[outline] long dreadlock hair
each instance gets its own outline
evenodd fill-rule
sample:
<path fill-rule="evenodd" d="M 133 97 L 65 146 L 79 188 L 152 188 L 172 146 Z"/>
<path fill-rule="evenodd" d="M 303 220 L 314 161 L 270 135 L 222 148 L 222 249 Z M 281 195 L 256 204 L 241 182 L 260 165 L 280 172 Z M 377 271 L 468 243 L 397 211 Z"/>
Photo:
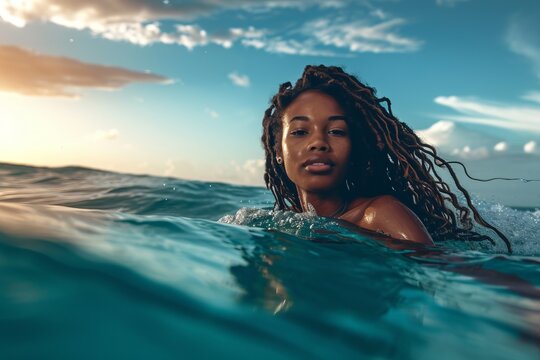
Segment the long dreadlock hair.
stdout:
<path fill-rule="evenodd" d="M 302 76 L 293 87 L 290 81 L 282 84 L 264 115 L 262 140 L 266 158 L 264 179 L 267 187 L 272 192 L 276 202 L 275 207 L 280 210 L 302 211 L 296 186 L 288 177 L 283 166 L 276 161 L 281 152 L 282 118 L 284 110 L 304 91 L 317 90 L 333 97 L 345 111 L 352 143 L 351 164 L 347 177 L 351 199 L 362 196 L 392 195 L 412 210 L 424 224 L 435 241 L 452 239 L 495 242 L 491 237 L 474 232 L 472 218 L 480 225 L 492 230 L 502 239 L 511 254 L 512 249 L 508 238 L 495 227 L 484 220 L 472 202 L 469 194 L 460 183 L 450 162 L 440 157 L 434 147 L 423 142 L 407 124 L 398 120 L 392 113 L 390 100 L 386 97 L 378 98 L 375 89 L 364 84 L 338 67 L 310 66 L 305 68 Z M 458 190 L 463 194 L 466 204 L 462 204 L 437 172 L 437 167 L 447 169 Z M 387 103 L 387 108 L 383 107 L 381 103 Z"/>

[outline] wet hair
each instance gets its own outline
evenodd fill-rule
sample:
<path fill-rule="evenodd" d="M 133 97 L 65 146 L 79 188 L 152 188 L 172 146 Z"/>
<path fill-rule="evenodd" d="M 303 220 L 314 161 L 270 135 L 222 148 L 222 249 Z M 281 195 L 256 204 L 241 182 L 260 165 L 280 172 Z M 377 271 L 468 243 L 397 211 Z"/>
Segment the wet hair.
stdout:
<path fill-rule="evenodd" d="M 277 162 L 277 157 L 281 156 L 282 116 L 286 108 L 304 91 L 317 90 L 334 98 L 345 111 L 352 145 L 351 160 L 347 177 L 347 188 L 351 199 L 362 196 L 392 195 L 412 210 L 423 223 L 435 241 L 454 240 L 489 241 L 496 244 L 491 237 L 473 231 L 473 219 L 477 224 L 494 231 L 505 244 L 509 252 L 513 251 L 510 242 L 504 234 L 484 219 L 473 204 L 470 196 L 458 179 L 450 161 L 441 158 L 434 147 L 423 142 L 407 124 L 398 120 L 392 113 L 390 100 L 386 97 L 378 98 L 375 89 L 364 84 L 355 77 L 346 73 L 338 66 L 307 66 L 300 79 L 293 86 L 289 81 L 280 85 L 278 93 L 272 97 L 270 106 L 264 113 L 262 142 L 265 152 L 265 184 L 275 197 L 275 209 L 301 212 L 302 208 L 295 184 L 288 178 L 283 165 Z M 446 169 L 465 200 L 464 205 L 437 172 L 437 168 Z M 387 109 L 381 104 L 386 103 Z"/>

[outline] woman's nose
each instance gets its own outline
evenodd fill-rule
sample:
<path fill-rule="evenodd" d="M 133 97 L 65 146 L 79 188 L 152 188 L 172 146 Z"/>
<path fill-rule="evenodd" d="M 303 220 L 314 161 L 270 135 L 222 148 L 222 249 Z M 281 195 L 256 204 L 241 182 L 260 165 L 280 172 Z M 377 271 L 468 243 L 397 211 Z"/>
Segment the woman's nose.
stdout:
<path fill-rule="evenodd" d="M 310 140 L 308 147 L 309 151 L 328 151 L 329 147 L 327 142 L 325 136 L 315 134 Z"/>

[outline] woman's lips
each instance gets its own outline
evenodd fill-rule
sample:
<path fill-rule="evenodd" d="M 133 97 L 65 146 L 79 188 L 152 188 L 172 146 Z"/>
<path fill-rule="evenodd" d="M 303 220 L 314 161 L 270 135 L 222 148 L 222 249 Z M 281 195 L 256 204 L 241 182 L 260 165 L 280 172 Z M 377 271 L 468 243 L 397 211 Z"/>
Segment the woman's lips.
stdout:
<path fill-rule="evenodd" d="M 316 162 L 314 163 L 310 163 L 305 166 L 305 170 L 311 173 L 319 174 L 322 173 L 326 173 L 330 171 L 332 167 L 332 165 L 325 163 Z"/>

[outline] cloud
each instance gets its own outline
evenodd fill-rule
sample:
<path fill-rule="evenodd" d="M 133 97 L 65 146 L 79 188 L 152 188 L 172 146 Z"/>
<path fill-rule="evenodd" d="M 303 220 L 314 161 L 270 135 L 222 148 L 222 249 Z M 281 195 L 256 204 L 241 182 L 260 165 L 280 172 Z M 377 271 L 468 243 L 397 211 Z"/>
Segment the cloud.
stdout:
<path fill-rule="evenodd" d="M 445 116 L 447 119 L 460 122 L 473 123 L 490 126 L 514 130 L 526 131 L 536 133 L 540 133 L 540 107 L 520 106 L 505 104 L 490 103 L 482 101 L 466 99 L 455 96 L 440 96 L 433 99 L 436 103 L 450 108 L 460 113 L 460 115 L 450 116 Z"/>
<path fill-rule="evenodd" d="M 503 157 L 507 155 L 523 158 L 523 155 L 540 155 L 540 149 L 537 142 L 532 140 L 528 142 L 518 149 L 515 145 L 510 152 L 511 147 L 507 141 L 502 141 L 498 138 L 479 131 L 473 130 L 451 121 L 442 120 L 433 124 L 427 129 L 416 130 L 415 133 L 425 142 L 436 147 L 437 151 L 445 155 L 450 155 L 461 159 L 474 160 L 491 158 L 496 157 Z"/>
<path fill-rule="evenodd" d="M 448 7 L 453 7 L 458 4 L 461 3 L 467 2 L 470 0 L 436 0 L 436 4 L 439 6 Z"/>
<path fill-rule="evenodd" d="M 540 78 L 540 18 L 536 18 L 531 15 L 516 14 L 512 18 L 506 32 L 505 39 L 510 50 L 526 58 L 531 63 L 538 78 Z"/>
<path fill-rule="evenodd" d="M 530 141 L 523 145 L 523 151 L 528 154 L 533 154 L 538 152 L 538 147 L 536 142 L 534 141 Z"/>
<path fill-rule="evenodd" d="M 414 131 L 425 142 L 434 146 L 442 153 L 449 154 L 466 159 L 480 159 L 488 157 L 490 153 L 488 149 L 493 147 L 494 144 L 500 143 L 500 139 L 488 135 L 462 126 L 451 121 L 444 121 L 443 120 L 435 123 L 428 128 Z"/>
<path fill-rule="evenodd" d="M 383 20 L 387 18 L 387 15 L 383 10 L 379 9 L 375 9 L 370 12 L 370 16 L 371 15 L 379 19 Z"/>
<path fill-rule="evenodd" d="M 100 130 L 96 131 L 95 136 L 96 140 L 117 140 L 120 134 L 118 130 L 113 128 L 114 129 L 104 130 Z"/>
<path fill-rule="evenodd" d="M 43 0 L 22 2 L 18 0 L 4 0 L 0 5 L 0 16 L 5 21 L 19 27 L 23 27 L 31 21 L 50 22 L 70 28 L 89 31 L 95 35 L 114 41 L 124 41 L 143 46 L 158 43 L 179 45 L 191 50 L 196 47 L 214 44 L 230 49 L 235 43 L 273 53 L 293 55 L 322 56 L 350 56 L 349 52 L 353 54 L 367 52 L 377 53 L 408 52 L 418 50 L 423 42 L 399 34 L 396 29 L 407 22 L 403 19 L 393 17 L 379 9 L 375 9 L 366 2 L 358 3 L 351 0 L 332 1 L 328 3 L 312 0 L 262 0 L 258 1 L 236 0 L 221 2 L 210 0 L 168 2 L 145 0 L 120 0 L 112 2 L 108 0 Z M 336 17 L 313 20 L 306 23 L 294 23 L 285 30 L 276 25 L 274 29 L 261 29 L 251 26 L 246 28 L 232 27 L 211 32 L 192 22 L 198 19 L 219 12 L 234 10 L 254 12 L 266 12 L 278 8 L 295 8 L 300 11 L 313 6 L 328 9 L 339 9 L 342 13 L 348 9 L 349 19 Z M 163 25 L 167 21 L 167 27 Z"/>
<path fill-rule="evenodd" d="M 250 85 L 250 78 L 246 75 L 238 74 L 237 72 L 233 72 L 228 75 L 229 79 L 231 80 L 234 85 L 241 87 L 249 87 Z"/>
<path fill-rule="evenodd" d="M 454 130 L 455 128 L 455 123 L 448 121 L 438 121 L 427 129 L 419 130 L 415 130 L 416 133 L 421 139 L 430 144 L 438 147 L 446 144 L 450 142 L 449 138 Z"/>
<path fill-rule="evenodd" d="M 3 0 L 0 6 L 0 16 L 6 21 L 21 28 L 31 21 L 50 21 L 57 24 L 78 29 L 89 28 L 97 28 L 106 24 L 117 23 L 142 22 L 156 20 L 172 19 L 185 21 L 229 9 L 242 9 L 246 10 L 255 9 L 266 11 L 275 8 L 280 8 L 292 7 L 301 8 L 319 3 L 317 1 L 301 0 L 274 0 L 268 1 L 234 0 L 223 2 L 212 0 L 163 1 L 149 0 L 118 0 L 114 1 L 106 0 L 41 0 L 35 1 Z"/>
<path fill-rule="evenodd" d="M 165 162 L 165 168 L 163 174 L 163 176 L 171 176 L 175 173 L 176 167 L 176 166 L 173 160 L 169 159 Z"/>
<path fill-rule="evenodd" d="M 305 39 L 301 40 L 289 39 L 284 39 L 280 36 L 272 38 L 243 40 L 242 44 L 249 47 L 250 46 L 265 50 L 266 52 L 279 54 L 307 56 L 322 56 L 333 57 L 338 55 L 337 53 L 331 50 L 326 50 L 318 48 L 317 43 L 314 39 Z M 344 53 L 340 55 L 346 56 Z"/>
<path fill-rule="evenodd" d="M 257 48 L 272 53 L 291 55 L 336 57 L 335 56 L 347 57 L 359 53 L 392 53 L 417 51 L 422 46 L 422 41 L 402 36 L 397 33 L 397 28 L 407 22 L 403 19 L 395 18 L 389 19 L 387 14 L 371 11 L 371 15 L 378 18 L 379 22 L 373 22 L 367 15 L 365 20 L 338 18 L 326 19 L 315 19 L 304 24 L 292 32 L 294 36 L 272 34 L 268 30 L 256 37 L 240 41 L 244 46 Z"/>
<path fill-rule="evenodd" d="M 85 63 L 71 58 L 45 55 L 14 46 L 0 46 L 0 91 L 33 96 L 46 96 L 77 97 L 77 93 L 73 92 L 72 88 L 90 88 L 110 90 L 118 89 L 131 83 L 140 82 L 169 83 L 170 79 L 154 74 L 129 70 L 124 68 L 107 66 Z"/>
<path fill-rule="evenodd" d="M 247 185 L 257 185 L 259 186 L 264 184 L 263 178 L 265 162 L 263 159 L 249 159 L 241 163 L 239 163 L 233 160 L 226 165 L 216 167 L 214 172 L 217 178 L 221 181 Z"/>
<path fill-rule="evenodd" d="M 173 31 L 163 32 L 159 20 L 187 21 L 229 8 L 243 8 L 247 10 L 255 5 L 266 8 L 283 7 L 298 7 L 302 4 L 298 1 L 273 0 L 254 3 L 247 0 L 239 0 L 222 3 L 212 0 L 173 2 L 166 3 L 152 0 L 122 0 L 112 2 L 108 0 L 43 0 L 31 2 L 23 2 L 16 0 L 5 0 L 0 5 L 0 17 L 5 21 L 19 27 L 24 27 L 28 23 L 34 21 L 48 21 L 62 26 L 79 30 L 89 30 L 94 34 L 115 41 L 124 41 L 143 46 L 154 43 L 177 44 L 189 49 L 214 43 L 229 49 L 237 38 L 251 39 L 262 35 L 261 31 L 250 28 L 245 29 L 233 28 L 212 34 L 196 25 L 186 24 L 176 24 Z"/>
<path fill-rule="evenodd" d="M 316 1 L 297 1 L 285 0 L 257 1 L 241 0 L 222 2 L 211 0 L 168 2 L 149 0 L 121 0 L 112 2 L 108 0 L 47 0 L 33 1 L 5 0 L 0 5 L 0 17 L 5 21 L 17 27 L 24 27 L 27 23 L 37 21 L 54 23 L 58 25 L 79 30 L 89 30 L 94 34 L 115 41 L 125 41 L 142 46 L 154 43 L 175 44 L 191 49 L 197 46 L 217 44 L 229 49 L 238 38 L 250 39 L 262 36 L 262 31 L 250 27 L 246 29 L 234 28 L 211 34 L 197 25 L 189 24 L 176 24 L 173 31 L 164 32 L 159 21 L 168 20 L 185 22 L 220 11 L 234 8 L 248 10 L 254 8 L 270 9 L 278 7 L 300 7 L 316 4 Z"/>
<path fill-rule="evenodd" d="M 508 148 L 508 144 L 506 142 L 502 141 L 494 145 L 493 149 L 497 152 L 505 152 Z"/>
<path fill-rule="evenodd" d="M 532 91 L 528 92 L 521 97 L 525 100 L 540 103 L 540 91 Z"/>
<path fill-rule="evenodd" d="M 374 24 L 370 24 L 363 20 L 350 21 L 346 20 L 338 20 L 320 19 L 307 23 L 302 30 L 304 34 L 311 36 L 319 43 L 323 45 L 339 48 L 345 48 L 352 52 L 358 53 L 363 52 L 379 53 L 406 52 L 415 51 L 419 49 L 422 43 L 421 41 L 399 35 L 394 29 L 406 23 L 405 19 L 395 18 Z"/>
<path fill-rule="evenodd" d="M 205 46 L 211 44 L 219 45 L 225 48 L 231 48 L 238 39 L 253 40 L 264 35 L 264 31 L 249 27 L 245 29 L 241 28 L 232 28 L 219 32 L 211 34 L 204 29 L 196 25 L 186 25 L 178 24 L 174 27 L 174 31 L 164 32 L 161 29 L 160 24 L 155 22 L 146 24 L 134 22 L 124 23 L 114 23 L 98 29 L 91 29 L 96 33 L 107 39 L 115 41 L 126 41 L 138 45 L 144 46 L 156 43 L 173 44 L 186 47 L 189 51 L 199 46 Z"/>
<path fill-rule="evenodd" d="M 258 176 L 261 175 L 261 179 L 263 173 L 265 162 L 263 159 L 249 159 L 251 160 L 246 160 L 242 166 L 242 169 L 246 171 L 249 174 Z"/>
<path fill-rule="evenodd" d="M 208 115 L 214 119 L 218 119 L 220 115 L 219 114 L 218 112 L 209 108 L 206 108 L 205 111 Z"/>
<path fill-rule="evenodd" d="M 468 159 L 484 159 L 490 156 L 488 149 L 486 147 L 472 148 L 470 148 L 472 147 L 467 145 L 462 148 L 455 148 L 451 153 L 451 155 L 457 156 L 461 158 Z"/>

